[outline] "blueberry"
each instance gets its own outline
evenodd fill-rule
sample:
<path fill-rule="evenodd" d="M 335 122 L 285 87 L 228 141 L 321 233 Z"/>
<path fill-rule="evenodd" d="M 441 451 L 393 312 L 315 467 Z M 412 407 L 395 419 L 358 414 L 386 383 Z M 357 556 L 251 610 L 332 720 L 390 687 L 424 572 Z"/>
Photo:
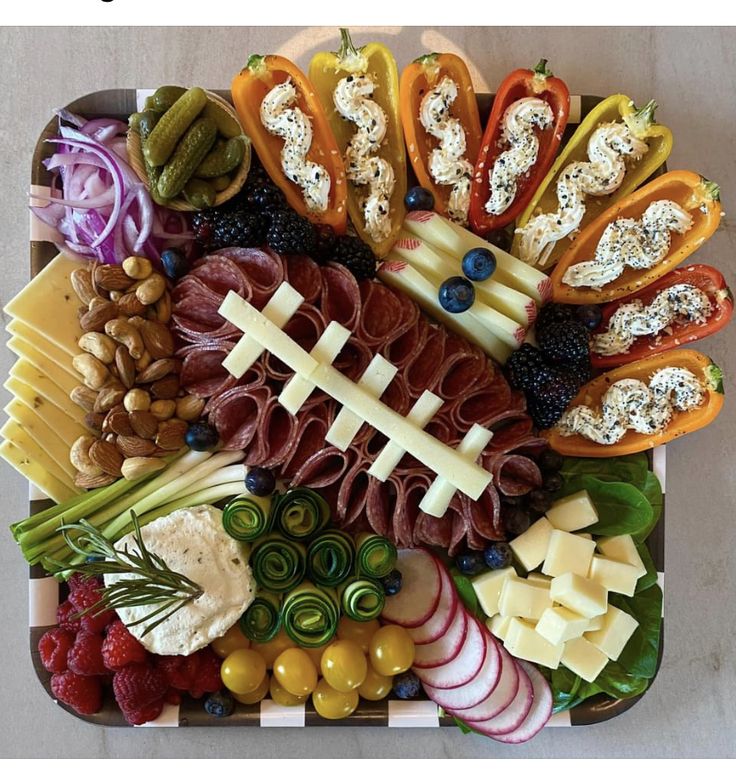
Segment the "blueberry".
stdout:
<path fill-rule="evenodd" d="M 552 507 L 553 499 L 552 492 L 541 490 L 531 491 L 527 497 L 527 508 L 534 514 L 543 514 Z"/>
<path fill-rule="evenodd" d="M 392 596 L 396 594 L 401 590 L 402 584 L 402 573 L 398 570 L 394 569 L 386 576 L 382 580 L 385 595 Z"/>
<path fill-rule="evenodd" d="M 461 554 L 456 557 L 456 566 L 463 574 L 470 575 L 474 575 L 482 571 L 485 567 L 485 562 L 483 554 L 480 552 L 470 552 L 472 553 Z"/>
<path fill-rule="evenodd" d="M 563 456 L 551 449 L 545 449 L 540 455 L 538 459 L 538 465 L 543 471 L 556 472 L 560 470 L 564 462 Z"/>
<path fill-rule="evenodd" d="M 251 467 L 248 471 L 245 477 L 245 484 L 247 491 L 254 495 L 264 497 L 273 493 L 276 485 L 276 479 L 274 474 L 271 470 L 261 467 Z"/>
<path fill-rule="evenodd" d="M 602 313 L 600 307 L 593 305 L 582 305 L 577 307 L 576 312 L 575 312 L 578 319 L 588 330 L 594 330 L 599 326 L 602 318 Z"/>
<path fill-rule="evenodd" d="M 512 556 L 510 546 L 505 542 L 498 542 L 492 544 L 485 549 L 484 556 L 486 565 L 492 570 L 503 569 L 511 564 Z"/>
<path fill-rule="evenodd" d="M 411 670 L 394 677 L 393 684 L 393 693 L 400 699 L 412 699 L 417 697 L 421 692 L 422 687 L 419 679 Z"/>
<path fill-rule="evenodd" d="M 216 446 L 219 440 L 219 435 L 215 427 L 210 425 L 206 422 L 198 422 L 189 426 L 185 438 L 185 442 L 193 451 L 207 451 Z"/>
<path fill-rule="evenodd" d="M 531 521 L 529 513 L 525 510 L 521 508 L 510 508 L 506 510 L 502 510 L 502 522 L 505 529 L 508 533 L 515 536 L 523 533 L 529 528 Z"/>
<path fill-rule="evenodd" d="M 473 248 L 465 254 L 462 260 L 462 268 L 463 272 L 467 278 L 473 281 L 483 281 L 489 278 L 496 271 L 496 259 L 493 253 L 490 249 L 482 248 Z"/>
<path fill-rule="evenodd" d="M 230 715 L 234 712 L 235 703 L 234 698 L 227 691 L 219 691 L 212 694 L 205 700 L 204 708 L 207 713 L 216 717 L 225 717 Z"/>
<path fill-rule="evenodd" d="M 408 211 L 433 210 L 434 206 L 434 197 L 431 191 L 420 186 L 416 186 L 408 190 L 405 196 L 404 203 Z"/>
<path fill-rule="evenodd" d="M 562 488 L 564 482 L 562 476 L 557 472 L 546 472 L 543 477 L 543 489 L 548 492 L 555 492 Z"/>
<path fill-rule="evenodd" d="M 188 272 L 189 266 L 189 262 L 179 250 L 173 249 L 166 249 L 161 254 L 161 262 L 164 273 L 170 279 L 175 281 L 181 278 Z"/>
<path fill-rule="evenodd" d="M 445 311 L 452 313 L 460 313 L 466 311 L 473 305 L 475 298 L 475 292 L 472 284 L 467 278 L 456 276 L 446 280 L 441 284 L 438 295 L 440 304 Z"/>

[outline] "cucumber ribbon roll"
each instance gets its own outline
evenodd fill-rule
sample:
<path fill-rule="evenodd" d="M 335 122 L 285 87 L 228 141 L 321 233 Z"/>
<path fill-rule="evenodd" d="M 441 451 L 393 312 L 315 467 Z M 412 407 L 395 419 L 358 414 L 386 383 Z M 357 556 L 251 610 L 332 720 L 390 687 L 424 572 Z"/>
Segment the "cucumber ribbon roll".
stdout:
<path fill-rule="evenodd" d="M 309 582 L 304 582 L 286 596 L 282 609 L 282 618 L 284 631 L 298 646 L 315 648 L 326 644 L 335 635 L 340 616 L 340 610 L 336 590 L 328 588 L 320 588 Z"/>
<path fill-rule="evenodd" d="M 327 530 L 316 537 L 309 545 L 307 555 L 307 574 L 316 584 L 330 587 L 337 586 L 345 580 L 351 573 L 355 554 L 355 550 L 352 538 L 339 530 Z"/>
<path fill-rule="evenodd" d="M 291 541 L 276 533 L 270 533 L 259 540 L 253 548 L 250 559 L 254 578 L 259 588 L 276 593 L 284 593 L 296 587 L 304 578 L 306 567 L 306 549 L 302 545 Z"/>
<path fill-rule="evenodd" d="M 385 597 L 382 585 L 374 579 L 368 578 L 353 578 L 343 585 L 340 590 L 342 608 L 345 615 L 356 621 L 368 621 L 377 618 L 383 610 Z"/>
<path fill-rule="evenodd" d="M 257 595 L 241 617 L 239 622 L 241 631 L 249 640 L 257 642 L 266 642 L 274 638 L 278 633 L 281 627 L 281 599 L 276 595 L 265 592 L 261 592 Z"/>
<path fill-rule="evenodd" d="M 389 574 L 394 568 L 397 557 L 397 548 L 386 538 L 377 534 L 361 533 L 356 538 L 356 571 L 359 576 L 367 576 L 371 578 L 382 578 Z"/>
<path fill-rule="evenodd" d="M 305 487 L 297 487 L 275 497 L 272 510 L 274 527 L 282 532 L 286 537 L 299 541 L 308 541 L 324 528 L 330 519 L 330 511 L 327 502 L 315 492 Z"/>
<path fill-rule="evenodd" d="M 229 501 L 223 510 L 222 521 L 224 530 L 235 540 L 246 542 L 254 541 L 266 533 L 270 529 L 271 515 L 271 498 L 250 495 L 236 497 Z"/>

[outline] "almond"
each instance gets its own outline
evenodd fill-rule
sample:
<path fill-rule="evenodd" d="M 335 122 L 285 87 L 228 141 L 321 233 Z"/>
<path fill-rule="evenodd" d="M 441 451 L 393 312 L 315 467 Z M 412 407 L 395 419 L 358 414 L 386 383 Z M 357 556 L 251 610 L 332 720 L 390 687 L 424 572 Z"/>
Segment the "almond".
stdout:
<path fill-rule="evenodd" d="M 159 422 L 149 411 L 132 411 L 129 415 L 129 420 L 135 434 L 146 439 L 154 439 L 157 433 Z"/>
<path fill-rule="evenodd" d="M 149 320 L 145 320 L 140 328 L 146 350 L 150 353 L 154 360 L 172 357 L 174 350 L 174 344 L 172 335 L 166 325 L 157 321 Z"/>
<path fill-rule="evenodd" d="M 103 332 L 106 324 L 118 316 L 118 311 L 117 306 L 114 302 L 101 300 L 101 303 L 95 305 L 81 316 L 79 323 L 81 328 L 85 332 L 89 332 L 94 331 L 99 332 Z"/>
<path fill-rule="evenodd" d="M 103 387 L 99 392 L 94 407 L 95 412 L 104 412 L 108 411 L 118 404 L 121 404 L 126 394 L 126 389 L 121 383 L 114 383 Z"/>
<path fill-rule="evenodd" d="M 119 345 L 116 350 L 115 355 L 115 364 L 117 368 L 119 378 L 122 383 L 127 389 L 131 389 L 135 382 L 136 370 L 135 366 L 136 362 L 132 357 L 125 346 Z"/>
<path fill-rule="evenodd" d="M 118 404 L 109 411 L 105 417 L 102 428 L 103 432 L 126 436 L 131 436 L 135 435 L 127 412 L 122 404 Z"/>
<path fill-rule="evenodd" d="M 124 460 L 122 464 L 121 471 L 124 478 L 131 481 L 139 479 L 149 474 L 163 469 L 166 465 L 165 460 L 147 457 L 132 457 Z"/>
<path fill-rule="evenodd" d="M 135 367 L 137 372 L 139 373 L 145 370 L 151 363 L 153 359 L 148 351 L 144 351 L 143 355 L 135 362 Z"/>
<path fill-rule="evenodd" d="M 156 317 L 158 321 L 164 324 L 170 322 L 172 309 L 171 306 L 171 298 L 168 289 L 156 303 L 155 306 Z"/>
<path fill-rule="evenodd" d="M 166 358 L 164 359 L 156 360 L 142 372 L 137 375 L 136 383 L 147 383 L 159 381 L 173 372 L 177 362 L 172 358 Z"/>
<path fill-rule="evenodd" d="M 117 302 L 119 308 L 122 313 L 129 316 L 138 316 L 145 312 L 146 308 L 139 300 L 134 292 L 127 292 L 118 299 Z"/>
<path fill-rule="evenodd" d="M 93 274 L 94 284 L 108 291 L 123 291 L 128 289 L 135 281 L 127 276 L 121 265 L 98 264 L 95 268 Z"/>
<path fill-rule="evenodd" d="M 176 398 L 179 390 L 179 378 L 174 374 L 170 374 L 163 378 L 152 383 L 150 388 L 152 396 L 156 399 L 172 399 Z"/>
<path fill-rule="evenodd" d="M 126 457 L 151 456 L 157 449 L 156 444 L 151 440 L 141 438 L 137 436 L 118 436 L 116 439 L 116 445 L 120 452 Z"/>
<path fill-rule="evenodd" d="M 180 419 L 188 422 L 198 419 L 204 409 L 205 404 L 205 400 L 194 395 L 186 395 L 176 400 L 176 416 Z"/>
<path fill-rule="evenodd" d="M 114 444 L 108 442 L 103 440 L 97 440 L 90 448 L 89 455 L 92 461 L 102 469 L 102 471 L 117 478 L 121 475 L 121 467 L 123 460 L 123 456 Z"/>
<path fill-rule="evenodd" d="M 86 426 L 91 430 L 98 432 L 102 432 L 105 418 L 106 418 L 106 414 L 102 412 L 95 412 L 93 411 L 86 414 L 84 420 Z"/>
<path fill-rule="evenodd" d="M 95 475 L 89 475 L 80 472 L 76 475 L 74 480 L 75 486 L 86 489 L 92 489 L 104 487 L 114 483 L 116 477 L 103 472 Z"/>
<path fill-rule="evenodd" d="M 74 388 L 70 394 L 70 399 L 77 405 L 87 412 L 92 412 L 94 407 L 98 392 L 84 385 L 79 385 Z"/>
<path fill-rule="evenodd" d="M 188 427 L 187 423 L 181 420 L 174 419 L 160 422 L 156 436 L 156 444 L 162 449 L 170 451 L 174 451 L 180 449 L 184 444 L 184 439 Z"/>
<path fill-rule="evenodd" d="M 84 269 L 76 269 L 71 274 L 70 278 L 73 289 L 80 300 L 87 308 L 91 300 L 97 296 L 93 286 L 91 271 Z"/>

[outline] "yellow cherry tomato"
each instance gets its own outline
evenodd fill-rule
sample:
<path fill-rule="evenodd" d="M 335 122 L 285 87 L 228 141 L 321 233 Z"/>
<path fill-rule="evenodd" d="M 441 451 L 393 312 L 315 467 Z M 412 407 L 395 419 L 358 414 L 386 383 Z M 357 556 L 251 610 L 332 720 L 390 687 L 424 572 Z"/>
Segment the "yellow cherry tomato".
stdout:
<path fill-rule="evenodd" d="M 224 659 L 232 652 L 239 649 L 249 648 L 251 643 L 242 632 L 238 623 L 236 623 L 223 635 L 215 639 L 211 644 L 212 648 L 219 657 Z"/>
<path fill-rule="evenodd" d="M 360 646 L 355 642 L 348 640 L 339 640 L 327 647 L 321 658 L 321 667 L 324 678 L 331 687 L 338 691 L 345 692 L 358 688 L 365 679 L 367 672 L 367 659 Z"/>
<path fill-rule="evenodd" d="M 371 663 L 375 671 L 384 676 L 396 675 L 408 670 L 412 665 L 415 654 L 415 644 L 403 627 L 391 624 L 380 628 L 373 636 L 370 643 L 369 652 Z"/>
<path fill-rule="evenodd" d="M 352 714 L 358 706 L 359 700 L 358 690 L 351 690 L 347 692 L 336 691 L 323 677 L 319 682 L 312 695 L 312 699 L 315 710 L 319 715 L 327 719 L 334 720 L 345 718 Z"/>
<path fill-rule="evenodd" d="M 234 693 L 241 694 L 247 694 L 256 690 L 261 684 L 266 673 L 266 664 L 262 655 L 251 649 L 238 649 L 229 654 L 221 664 L 221 677 L 225 687 Z"/>
<path fill-rule="evenodd" d="M 366 678 L 357 689 L 360 697 L 370 701 L 376 701 L 384 699 L 391 692 L 393 685 L 393 678 L 389 676 L 385 676 L 378 673 L 368 664 Z"/>
<path fill-rule="evenodd" d="M 321 660 L 323 652 L 335 641 L 334 639 L 322 646 L 317 648 L 302 648 L 310 658 L 316 667 L 318 675 L 322 676 L 321 665 Z"/>
<path fill-rule="evenodd" d="M 292 639 L 281 629 L 274 638 L 267 642 L 261 643 L 253 641 L 251 644 L 252 649 L 262 654 L 266 662 L 267 668 L 271 669 L 277 657 L 284 651 L 289 648 L 296 647 Z"/>
<path fill-rule="evenodd" d="M 338 624 L 337 633 L 338 640 L 349 640 L 359 645 L 365 654 L 367 655 L 371 638 L 380 627 L 378 620 L 376 619 L 370 621 L 362 622 L 356 621 L 344 615 Z"/>
<path fill-rule="evenodd" d="M 255 690 L 249 693 L 245 693 L 241 694 L 237 693 L 232 693 L 235 700 L 243 704 L 255 704 L 260 702 L 268 694 L 269 688 L 269 675 L 266 674 L 261 683 Z"/>
<path fill-rule="evenodd" d="M 276 658 L 273 668 L 273 674 L 284 689 L 297 696 L 309 695 L 316 687 L 318 679 L 316 667 L 305 651 L 300 648 L 293 647 L 284 651 Z"/>
<path fill-rule="evenodd" d="M 294 695 L 283 688 L 278 681 L 275 675 L 271 675 L 269 688 L 271 699 L 279 705 L 288 707 L 301 705 L 305 703 L 308 697 L 307 695 L 302 696 Z"/>

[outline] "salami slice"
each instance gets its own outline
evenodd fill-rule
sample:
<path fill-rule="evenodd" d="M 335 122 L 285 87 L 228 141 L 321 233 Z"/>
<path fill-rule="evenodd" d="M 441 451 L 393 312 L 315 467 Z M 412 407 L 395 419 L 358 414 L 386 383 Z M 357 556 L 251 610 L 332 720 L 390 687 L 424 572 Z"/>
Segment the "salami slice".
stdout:
<path fill-rule="evenodd" d="M 453 519 L 446 515 L 439 519 L 424 513 L 419 513 L 414 526 L 414 532 L 413 537 L 415 544 L 424 544 L 436 546 L 447 547 L 450 543 L 452 535 L 453 525 Z"/>
<path fill-rule="evenodd" d="M 542 482 L 542 477 L 538 467 L 534 461 L 527 457 L 519 455 L 498 455 L 497 457 L 486 460 L 487 468 L 493 475 L 495 484 L 502 493 L 509 496 L 517 496 L 526 494 L 532 490 L 541 486 Z"/>
<path fill-rule="evenodd" d="M 370 478 L 366 501 L 366 515 L 373 531 L 395 541 L 393 529 L 393 515 L 397 504 L 403 493 L 397 488 L 399 479 L 392 476 L 383 483 L 374 478 Z"/>
<path fill-rule="evenodd" d="M 473 531 L 481 538 L 496 541 L 503 540 L 505 535 L 502 525 L 500 499 L 495 486 L 489 485 L 478 500 L 474 501 L 466 496 L 461 497 L 466 514 Z"/>
<path fill-rule="evenodd" d="M 483 453 L 483 457 L 490 455 L 503 454 L 511 452 L 535 437 L 533 434 L 533 424 L 531 418 L 527 416 L 521 416 L 511 420 L 502 426 L 494 428 L 494 435 Z"/>
<path fill-rule="evenodd" d="M 272 397 L 265 405 L 259 423 L 258 436 L 255 443 L 251 445 L 251 452 L 246 459 L 246 464 L 254 464 L 269 468 L 279 466 L 294 449 L 298 441 L 298 424 L 295 418 L 278 402 L 276 397 Z M 253 447 L 257 448 L 258 459 L 253 458 Z"/>
<path fill-rule="evenodd" d="M 334 320 L 355 333 L 361 313 L 361 297 L 359 287 L 353 275 L 343 266 L 336 264 L 330 264 L 321 270 L 323 283 L 321 301 L 321 310 L 327 324 Z"/>
<path fill-rule="evenodd" d="M 263 413 L 263 409 L 270 396 L 270 390 L 264 386 L 255 388 L 237 386 L 232 388 L 218 398 L 216 408 L 210 411 L 210 422 L 216 427 L 225 450 L 247 449 L 256 434 Z"/>
<path fill-rule="evenodd" d="M 430 326 L 424 317 L 419 317 L 418 321 L 397 337 L 385 344 L 382 351 L 383 356 L 403 371 L 411 362 L 419 356 L 425 345 Z"/>
<path fill-rule="evenodd" d="M 363 373 L 372 359 L 372 355 L 370 349 L 361 341 L 352 335 L 333 362 L 334 367 L 344 375 L 353 381 L 357 381 Z"/>
<path fill-rule="evenodd" d="M 234 262 L 224 255 L 214 254 L 196 263 L 187 276 L 198 278 L 213 292 L 224 298 L 230 290 L 245 298 L 248 293 L 246 282 L 242 273 Z"/>
<path fill-rule="evenodd" d="M 446 400 L 456 400 L 476 386 L 488 368 L 487 360 L 478 352 L 471 351 L 459 353 L 454 357 L 449 366 L 439 379 L 436 391 L 439 396 Z"/>
<path fill-rule="evenodd" d="M 177 352 L 178 357 L 183 357 L 181 369 L 179 376 L 181 386 L 185 388 L 189 393 L 201 398 L 208 398 L 230 387 L 234 386 L 237 380 L 222 366 L 222 362 L 234 346 L 232 342 L 225 341 L 215 344 L 195 345 L 183 348 Z"/>
<path fill-rule="evenodd" d="M 281 469 L 283 477 L 290 479 L 303 464 L 315 454 L 325 447 L 325 436 L 329 427 L 327 407 L 326 403 L 322 402 L 306 411 L 301 411 L 297 417 L 297 425 L 296 442 L 285 458 Z"/>
<path fill-rule="evenodd" d="M 306 460 L 295 474 L 292 480 L 292 486 L 307 486 L 315 489 L 329 486 L 339 481 L 353 463 L 356 456 L 352 450 L 342 452 L 334 447 L 328 445 Z"/>
<path fill-rule="evenodd" d="M 252 294 L 251 303 L 260 310 L 283 281 L 284 277 L 284 267 L 281 257 L 269 251 L 254 248 L 226 248 L 217 252 L 216 255 L 223 255 L 231 259 L 241 271 Z"/>
<path fill-rule="evenodd" d="M 290 255 L 285 258 L 285 278 L 304 298 L 306 303 L 313 304 L 319 301 L 322 290 L 322 275 L 319 267 L 310 257 L 298 255 Z"/>
<path fill-rule="evenodd" d="M 389 341 L 401 335 L 410 323 L 405 318 L 405 308 L 395 293 L 389 288 L 383 284 L 365 280 L 360 283 L 362 309 L 357 326 L 356 333 L 369 347 L 378 348 L 385 346 Z"/>
<path fill-rule="evenodd" d="M 404 371 L 404 376 L 409 394 L 416 399 L 425 390 L 431 390 L 436 383 L 443 358 L 445 349 L 446 335 L 445 330 L 437 326 L 431 326 L 428 331 L 424 346 L 417 356 Z"/>
<path fill-rule="evenodd" d="M 491 385 L 480 390 L 472 391 L 453 402 L 449 412 L 454 425 L 464 432 L 476 423 L 486 427 L 507 417 L 510 394 L 510 388 L 505 381 L 497 380 Z M 510 413 L 515 416 L 515 411 Z"/>
<path fill-rule="evenodd" d="M 345 475 L 340 484 L 335 511 L 338 523 L 344 528 L 355 530 L 361 517 L 365 517 L 367 496 L 370 479 L 368 472 L 369 462 L 365 460 L 359 460 Z"/>
<path fill-rule="evenodd" d="M 419 505 L 431 483 L 430 477 L 424 473 L 414 473 L 403 477 L 403 497 L 396 505 L 393 515 L 393 530 L 397 544 L 403 547 L 410 547 L 414 545 L 414 533 L 417 520 L 421 513 Z"/>
<path fill-rule="evenodd" d="M 307 353 L 312 349 L 323 332 L 325 327 L 324 320 L 319 310 L 310 304 L 303 303 L 283 327 L 283 331 L 299 344 Z M 281 381 L 285 381 L 292 376 L 293 371 L 272 354 L 267 352 L 265 356 L 265 369 L 269 377 Z"/>
<path fill-rule="evenodd" d="M 176 287 L 172 295 L 172 317 L 174 330 L 186 341 L 201 342 L 212 338 L 217 339 L 231 337 L 236 339 L 243 335 L 237 328 L 220 316 L 218 310 L 224 298 L 207 286 L 201 278 L 188 275 Z"/>

